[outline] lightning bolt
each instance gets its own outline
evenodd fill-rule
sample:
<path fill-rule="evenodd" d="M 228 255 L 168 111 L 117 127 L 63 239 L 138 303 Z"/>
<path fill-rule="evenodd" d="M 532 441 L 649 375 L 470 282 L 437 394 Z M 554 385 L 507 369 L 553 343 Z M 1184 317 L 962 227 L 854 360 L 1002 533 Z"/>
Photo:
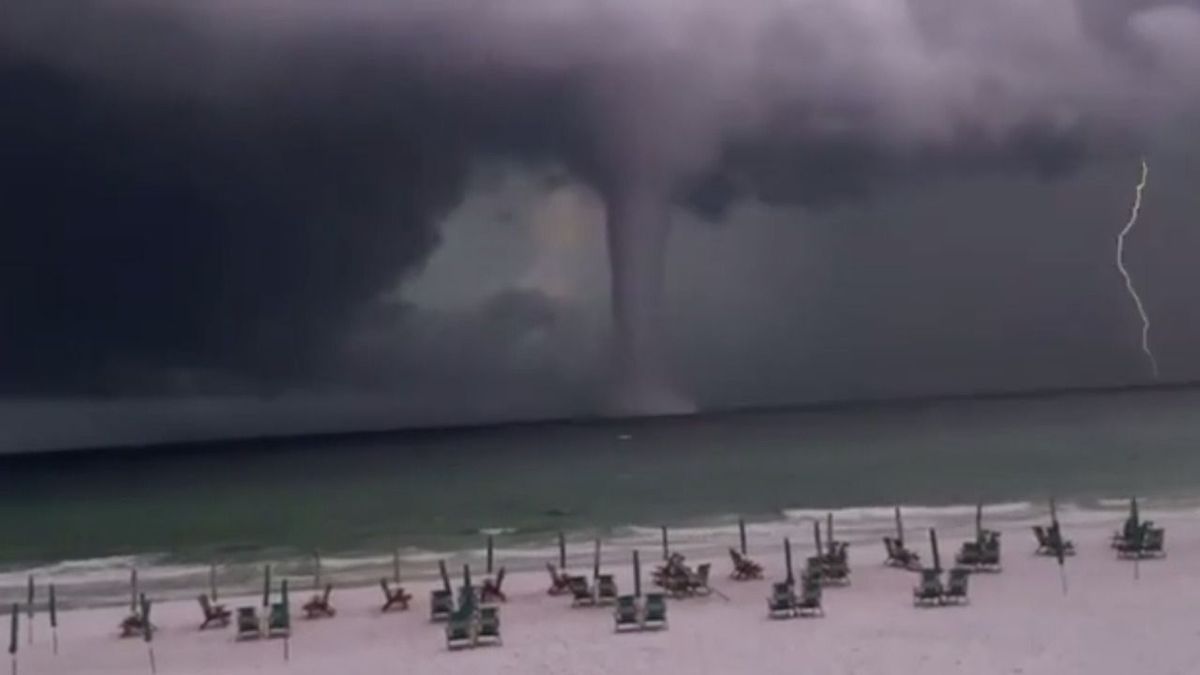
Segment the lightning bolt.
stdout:
<path fill-rule="evenodd" d="M 1118 235 L 1116 243 L 1116 265 L 1125 282 L 1126 289 L 1136 308 L 1142 322 L 1141 341 L 1141 349 L 1146 356 L 1150 364 L 1154 378 L 1158 380 L 1159 374 L 1158 364 L 1149 343 L 1150 320 L 1142 301 L 1136 290 L 1131 276 L 1125 267 L 1124 260 L 1125 238 L 1138 222 L 1144 193 L 1149 173 L 1149 167 L 1145 159 L 1142 159 L 1140 180 L 1135 189 L 1135 196 L 1128 221 Z"/>

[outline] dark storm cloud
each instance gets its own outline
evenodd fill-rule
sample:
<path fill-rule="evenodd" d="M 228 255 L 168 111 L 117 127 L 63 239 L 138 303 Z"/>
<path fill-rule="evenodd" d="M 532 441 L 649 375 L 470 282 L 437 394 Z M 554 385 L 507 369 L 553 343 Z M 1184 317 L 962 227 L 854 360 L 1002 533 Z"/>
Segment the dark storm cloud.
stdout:
<path fill-rule="evenodd" d="M 353 2 L 42 2 L 8 2 L 0 20 L 0 137 L 6 159 L 0 167 L 0 341 L 5 351 L 4 387 L 13 393 L 158 388 L 156 373 L 182 369 L 274 383 L 302 381 L 323 370 L 378 297 L 417 269 L 437 245 L 437 222 L 462 198 L 473 163 L 488 156 L 562 165 L 607 196 L 617 232 L 630 230 L 628 249 L 654 248 L 665 235 L 644 237 L 674 197 L 712 215 L 749 196 L 769 202 L 820 205 L 858 197 L 885 183 L 965 169 L 1057 173 L 1111 147 L 1127 152 L 1140 135 L 1195 103 L 1194 72 L 1200 3 L 1047 0 L 1016 5 L 988 0 L 685 2 Z M 538 324 L 527 303 L 502 304 L 475 317 L 486 327 L 512 319 Z"/>

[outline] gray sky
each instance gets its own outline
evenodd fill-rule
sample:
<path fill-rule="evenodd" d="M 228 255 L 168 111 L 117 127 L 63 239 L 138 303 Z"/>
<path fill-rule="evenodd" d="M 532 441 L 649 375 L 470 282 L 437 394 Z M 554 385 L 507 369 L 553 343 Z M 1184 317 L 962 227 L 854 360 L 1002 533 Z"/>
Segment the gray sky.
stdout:
<path fill-rule="evenodd" d="M 792 1 L 508 2 L 481 9 L 463 2 L 236 2 L 92 2 L 12 2 L 0 27 L 0 80 L 6 101 L 0 139 L 12 151 L 0 170 L 0 356 L 0 449 L 30 448 L 586 414 L 603 410 L 612 378 L 609 306 L 608 205 L 630 185 L 659 184 L 672 216 L 662 307 L 664 366 L 674 387 L 703 409 L 848 398 L 1150 381 L 1135 313 L 1113 263 L 1115 237 L 1125 222 L 1143 154 L 1152 166 L 1140 225 L 1128 238 L 1128 264 L 1153 320 L 1151 339 L 1166 381 L 1200 378 L 1200 314 L 1195 309 L 1200 105 L 1200 2 Z"/>

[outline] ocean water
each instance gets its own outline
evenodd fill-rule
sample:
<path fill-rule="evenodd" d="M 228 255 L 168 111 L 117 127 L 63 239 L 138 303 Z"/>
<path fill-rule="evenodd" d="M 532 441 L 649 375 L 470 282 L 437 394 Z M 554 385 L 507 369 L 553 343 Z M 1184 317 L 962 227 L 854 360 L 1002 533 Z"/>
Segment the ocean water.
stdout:
<path fill-rule="evenodd" d="M 282 575 L 310 574 L 313 550 L 321 551 L 324 569 L 344 583 L 368 582 L 391 570 L 393 551 L 399 551 L 405 576 L 430 575 L 438 559 L 479 562 L 487 533 L 495 535 L 498 557 L 511 567 L 535 567 L 556 556 L 556 533 L 566 532 L 573 559 L 591 560 L 593 538 L 603 539 L 606 556 L 626 555 L 626 548 L 659 546 L 660 525 L 670 525 L 673 547 L 709 552 L 734 544 L 738 515 L 748 519 L 752 539 L 773 540 L 786 533 L 808 538 L 808 521 L 835 510 L 840 536 L 874 538 L 892 528 L 892 504 L 903 504 L 910 523 L 972 521 L 976 501 L 986 502 L 988 518 L 1024 522 L 1042 518 L 1049 495 L 1074 512 L 1117 520 L 1129 494 L 1141 496 L 1154 508 L 1195 509 L 1200 500 L 1200 392 L 1177 390 L 993 400 L 967 400 L 819 410 L 779 411 L 637 421 L 531 425 L 471 430 L 157 448 L 140 451 L 36 455 L 0 459 L 0 599 L 20 598 L 27 574 L 58 584 L 66 605 L 117 603 L 125 597 L 129 570 L 137 566 L 145 587 L 162 596 L 187 594 L 207 585 L 209 564 L 216 564 L 223 589 L 252 588 L 266 561 Z"/>

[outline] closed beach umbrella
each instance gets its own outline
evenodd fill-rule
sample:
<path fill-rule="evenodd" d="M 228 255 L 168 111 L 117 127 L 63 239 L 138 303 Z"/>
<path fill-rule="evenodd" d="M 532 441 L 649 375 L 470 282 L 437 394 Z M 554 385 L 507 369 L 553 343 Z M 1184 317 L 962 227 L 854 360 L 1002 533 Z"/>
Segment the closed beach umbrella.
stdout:
<path fill-rule="evenodd" d="M 932 527 L 929 531 L 932 554 L 934 562 L 934 569 L 940 572 L 942 569 L 941 565 L 936 532 Z"/>
<path fill-rule="evenodd" d="M 452 586 L 446 567 L 444 560 L 439 560 L 438 564 L 439 568 L 439 572 L 443 583 L 443 588 L 446 593 L 452 593 Z"/>
<path fill-rule="evenodd" d="M 56 591 L 54 584 L 49 584 L 49 605 L 48 609 L 49 619 L 52 630 L 53 653 L 57 654 L 58 650 L 57 629 Z"/>
<path fill-rule="evenodd" d="M 601 544 L 600 540 L 598 537 L 595 541 L 594 550 L 594 556 L 593 575 L 595 579 L 600 576 L 600 566 Z"/>
<path fill-rule="evenodd" d="M 832 554 L 835 540 L 833 522 L 833 515 L 830 511 L 827 515 L 826 540 L 830 553 Z"/>
<path fill-rule="evenodd" d="M 793 584 L 794 580 L 792 560 L 792 553 L 789 539 L 785 537 L 784 542 L 785 563 L 786 575 L 786 579 L 789 584 Z"/>
<path fill-rule="evenodd" d="M 640 567 L 639 552 L 635 549 L 632 554 L 634 583 L 634 593 L 635 597 L 641 597 Z"/>
<path fill-rule="evenodd" d="M 17 644 L 19 625 L 19 604 L 13 603 L 11 613 L 11 622 L 10 643 L 8 649 L 9 654 L 13 656 L 15 664 L 15 656 L 17 652 Z"/>
<path fill-rule="evenodd" d="M 29 575 L 27 585 L 27 602 L 26 609 L 28 621 L 27 631 L 29 644 L 33 645 L 33 621 L 35 610 L 35 583 L 33 575 Z"/>
<path fill-rule="evenodd" d="M 563 532 L 559 530 L 558 537 L 559 559 L 559 570 L 561 571 L 565 570 L 566 564 L 566 557 L 565 536 Z"/>
<path fill-rule="evenodd" d="M 668 530 L 665 525 L 661 527 L 662 549 L 662 556 L 664 560 L 669 560 L 669 551 Z"/>
<path fill-rule="evenodd" d="M 138 599 L 139 595 L 138 590 L 138 574 L 135 567 L 131 572 L 130 578 L 131 596 L 130 610 L 131 614 L 136 614 L 139 612 Z"/>
<path fill-rule="evenodd" d="M 215 603 L 218 599 L 217 570 L 216 562 L 214 561 L 210 563 L 209 580 L 211 600 Z"/>
<path fill-rule="evenodd" d="M 319 550 L 314 550 L 313 554 L 314 560 L 314 589 L 319 590 L 321 586 L 322 567 L 321 562 L 321 558 Z"/>
<path fill-rule="evenodd" d="M 493 573 L 494 543 L 493 535 L 488 535 L 487 540 L 486 565 L 486 572 L 489 574 Z"/>
<path fill-rule="evenodd" d="M 745 521 L 744 518 L 739 518 L 739 536 L 740 550 L 743 555 L 747 554 L 747 541 Z"/>
<path fill-rule="evenodd" d="M 820 528 L 820 523 L 818 520 L 814 520 L 813 525 L 814 541 L 817 553 L 818 556 L 822 554 L 822 544 Z"/>
<path fill-rule="evenodd" d="M 1139 508 L 1136 497 L 1132 497 L 1130 501 L 1130 516 L 1135 526 L 1140 524 Z"/>
<path fill-rule="evenodd" d="M 393 579 L 395 583 L 400 584 L 400 556 L 399 549 L 394 549 L 393 554 Z"/>
<path fill-rule="evenodd" d="M 463 583 L 464 587 L 469 588 L 471 585 L 471 578 L 469 566 L 468 564 L 463 564 Z"/>
<path fill-rule="evenodd" d="M 262 606 L 267 608 L 270 604 L 271 572 L 271 566 L 268 564 L 264 566 L 264 578 L 262 596 Z"/>
<path fill-rule="evenodd" d="M 897 536 L 897 540 L 902 544 L 904 539 L 902 519 L 900 506 L 897 505 L 894 511 Z"/>
<path fill-rule="evenodd" d="M 981 539 L 982 535 L 982 502 L 977 503 L 975 527 L 976 525 L 976 537 L 977 541 Z"/>

